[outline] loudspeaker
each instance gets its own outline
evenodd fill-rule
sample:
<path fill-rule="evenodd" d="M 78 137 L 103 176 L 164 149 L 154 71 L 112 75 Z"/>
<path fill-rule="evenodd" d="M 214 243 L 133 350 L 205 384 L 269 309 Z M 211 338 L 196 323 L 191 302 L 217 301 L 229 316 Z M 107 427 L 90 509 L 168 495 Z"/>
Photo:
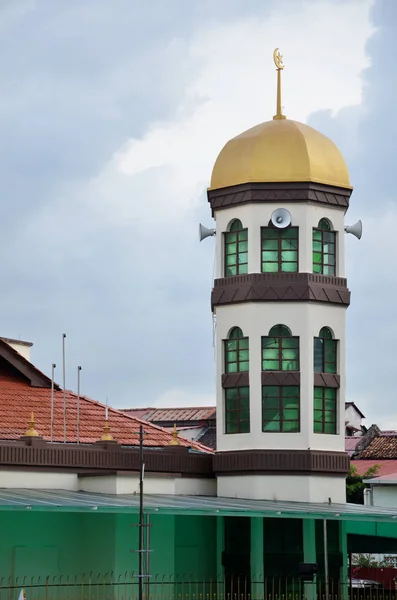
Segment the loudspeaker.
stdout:
<path fill-rule="evenodd" d="M 362 235 L 362 222 L 360 219 L 358 222 L 351 226 L 346 226 L 345 228 L 345 232 L 354 235 L 357 239 L 361 239 Z"/>
<path fill-rule="evenodd" d="M 200 223 L 199 226 L 199 240 L 200 242 L 206 238 L 209 237 L 216 235 L 216 230 L 214 229 L 209 229 L 204 226 Z"/>
<path fill-rule="evenodd" d="M 292 218 L 290 212 L 286 209 L 280 208 L 273 211 L 271 217 L 271 221 L 273 225 L 277 228 L 284 228 L 288 227 L 291 223 Z"/>

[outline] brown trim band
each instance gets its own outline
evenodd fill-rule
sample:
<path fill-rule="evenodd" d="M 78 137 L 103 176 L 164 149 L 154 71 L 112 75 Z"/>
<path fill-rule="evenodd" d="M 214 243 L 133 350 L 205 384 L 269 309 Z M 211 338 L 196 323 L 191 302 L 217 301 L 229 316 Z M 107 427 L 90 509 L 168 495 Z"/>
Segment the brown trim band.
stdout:
<path fill-rule="evenodd" d="M 140 465 L 139 448 L 132 449 L 120 446 L 118 444 L 78 445 L 49 444 L 40 438 L 26 438 L 19 442 L 0 444 L 0 463 L 1 467 L 7 466 L 52 468 L 82 470 L 139 471 Z M 145 450 L 145 470 L 149 472 L 205 474 L 212 476 L 212 454 L 189 453 L 189 449 L 179 446 L 156 450 Z"/>
<path fill-rule="evenodd" d="M 324 373 L 314 373 L 314 386 L 318 387 L 335 388 L 340 388 L 340 377 L 338 374 Z"/>
<path fill-rule="evenodd" d="M 208 200 L 211 206 L 213 216 L 216 210 L 228 208 L 232 206 L 241 205 L 249 203 L 278 203 L 293 202 L 326 205 L 343 209 L 345 212 L 349 206 L 349 198 L 353 190 L 307 182 L 285 183 L 249 183 L 213 190 L 207 190 Z"/>
<path fill-rule="evenodd" d="M 348 474 L 350 464 L 348 454 L 341 452 L 306 450 L 247 450 L 243 451 L 217 452 L 213 457 L 213 469 L 216 474 L 268 473 L 281 474 L 290 473 L 301 474 L 309 474 L 322 473 L 344 475 Z"/>
<path fill-rule="evenodd" d="M 238 387 L 249 386 L 249 372 L 236 373 L 222 374 L 222 388 L 231 388 Z"/>
<path fill-rule="evenodd" d="M 261 376 L 261 381 L 262 385 L 266 385 L 270 386 L 277 385 L 293 386 L 300 385 L 300 372 L 294 371 L 262 371 Z"/>
<path fill-rule="evenodd" d="M 276 301 L 305 302 L 321 302 L 345 306 L 350 306 L 350 292 L 345 278 L 307 273 L 253 273 L 245 275 L 215 279 L 211 297 L 212 310 L 216 306 L 235 303 L 250 302 L 272 302 Z"/>

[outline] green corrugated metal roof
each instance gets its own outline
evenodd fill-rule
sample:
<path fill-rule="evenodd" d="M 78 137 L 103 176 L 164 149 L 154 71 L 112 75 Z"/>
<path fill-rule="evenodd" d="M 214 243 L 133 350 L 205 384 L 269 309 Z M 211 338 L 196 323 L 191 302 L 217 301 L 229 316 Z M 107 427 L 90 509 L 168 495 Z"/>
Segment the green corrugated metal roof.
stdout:
<path fill-rule="evenodd" d="M 220 515 L 265 516 L 279 518 L 310 518 L 357 521 L 386 521 L 397 520 L 397 509 L 349 504 L 332 504 L 252 500 L 216 497 L 157 495 L 145 495 L 144 502 L 145 512 L 152 514 L 190 514 L 214 516 Z M 17 510 L 32 510 L 73 512 L 90 511 L 121 513 L 137 513 L 139 509 L 139 498 L 138 494 L 124 495 L 115 495 L 57 490 L 0 489 L 0 511 Z"/>

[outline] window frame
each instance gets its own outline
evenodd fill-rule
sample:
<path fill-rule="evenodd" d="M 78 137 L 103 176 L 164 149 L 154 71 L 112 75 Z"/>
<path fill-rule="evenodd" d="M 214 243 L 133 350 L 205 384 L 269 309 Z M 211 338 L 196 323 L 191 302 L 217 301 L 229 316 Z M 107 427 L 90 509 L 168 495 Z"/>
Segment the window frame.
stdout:
<path fill-rule="evenodd" d="M 314 373 L 323 373 L 338 374 L 338 341 L 329 327 L 325 326 L 321 328 L 318 336 L 314 338 L 313 347 L 313 369 Z M 320 362 L 317 357 L 320 353 L 320 347 L 321 349 L 321 370 L 316 369 L 316 362 Z M 335 361 L 327 360 L 327 352 L 335 355 Z M 334 365 L 333 370 L 327 368 L 327 365 Z M 325 337 L 324 333 L 329 332 L 329 336 Z"/>
<path fill-rule="evenodd" d="M 328 387 L 314 386 L 313 397 L 313 431 L 315 434 L 332 435 L 338 435 L 338 389 Z M 326 413 L 333 413 L 334 417 L 332 421 L 326 420 Z M 326 407 L 326 400 L 334 402 L 333 408 Z M 327 423 L 333 425 L 333 431 L 326 431 L 326 427 Z M 316 408 L 316 400 L 321 400 L 321 408 Z M 316 418 L 316 413 L 321 415 L 321 418 Z M 316 424 L 320 426 L 320 430 L 316 430 Z M 327 394 L 334 397 L 330 398 L 326 398 Z"/>
<path fill-rule="evenodd" d="M 314 274 L 326 275 L 331 276 L 336 276 L 337 272 L 337 233 L 333 228 L 331 222 L 326 218 L 321 218 L 317 226 L 312 229 L 312 269 Z M 332 265 L 324 261 L 326 256 L 334 256 L 334 264 Z M 331 252 L 325 251 L 326 247 L 332 244 L 334 248 L 333 253 Z M 315 254 L 320 254 L 321 259 L 320 262 L 315 261 Z M 324 238 L 328 234 L 332 239 L 332 241 L 325 241 Z M 317 243 L 321 244 L 321 249 L 315 249 L 315 244 Z M 320 239 L 315 239 L 316 234 Z"/>
<path fill-rule="evenodd" d="M 228 230 L 223 235 L 223 263 L 224 261 L 223 269 L 224 277 L 231 277 L 246 274 L 248 273 L 248 228 L 244 228 L 240 219 L 234 219 L 229 225 Z M 235 262 L 228 265 L 226 259 L 230 256 L 235 256 Z M 228 247 L 231 247 L 234 243 L 236 246 L 235 252 L 227 253 Z M 244 254 L 246 254 L 246 262 L 240 262 L 239 257 Z M 227 269 L 235 269 L 236 273 L 229 274 Z M 246 250 L 241 250 L 239 249 L 242 244 L 246 244 Z M 230 239 L 234 234 L 236 237 L 235 241 Z M 240 229 L 234 229 L 237 224 Z"/>
<path fill-rule="evenodd" d="M 250 390 L 249 386 L 235 386 L 237 387 L 224 388 L 224 431 L 226 435 L 250 433 Z M 237 403 L 235 408 L 228 408 L 228 402 L 233 400 Z M 241 417 L 242 411 L 247 411 L 247 418 L 243 419 Z M 227 417 L 231 414 L 235 414 L 238 417 L 232 420 Z M 228 397 L 232 392 L 236 392 L 236 397 L 232 398 Z M 234 426 L 238 426 L 233 430 L 229 429 Z M 246 407 L 241 405 L 246 403 Z"/>
<path fill-rule="evenodd" d="M 260 255 L 261 273 L 295 273 L 299 272 L 299 227 L 295 226 L 290 226 L 286 228 L 277 228 L 271 225 L 265 227 L 261 227 L 260 236 Z M 288 231 L 293 231 L 296 233 L 296 237 L 290 238 L 296 240 L 296 249 L 285 249 L 282 247 L 283 243 L 283 234 Z M 274 237 L 269 237 L 268 240 L 277 240 L 277 249 L 264 249 L 263 245 L 264 239 L 264 231 L 269 232 L 274 232 Z M 296 261 L 284 261 L 282 258 L 282 252 L 296 252 Z M 264 252 L 273 252 L 277 253 L 277 259 L 272 261 L 264 261 L 263 256 Z M 296 270 L 283 270 L 282 266 L 286 264 L 296 264 Z M 267 264 L 277 265 L 277 269 L 269 270 L 265 270 L 263 266 Z"/>
<path fill-rule="evenodd" d="M 291 330 L 286 326 L 282 324 L 277 324 L 270 329 L 267 336 L 261 336 L 261 368 L 263 372 L 277 371 L 282 372 L 300 372 L 300 343 L 299 336 L 293 336 Z M 290 350 L 297 350 L 297 359 L 283 358 L 283 352 L 284 352 Z M 271 359 L 265 359 L 264 356 L 265 350 L 277 350 L 277 358 Z M 286 335 L 271 335 L 276 328 L 283 328 L 290 334 Z M 274 362 L 278 361 L 278 368 L 265 368 L 265 362 Z M 283 364 L 287 362 L 297 362 L 297 368 L 283 368 Z M 275 340 L 277 348 L 265 347 L 266 340 Z M 285 341 L 285 347 L 283 347 L 283 340 L 290 340 L 289 346 Z M 291 346 L 291 342 L 296 342 L 296 347 Z"/>
<path fill-rule="evenodd" d="M 298 385 L 291 386 L 281 385 L 262 385 L 262 390 L 261 394 L 262 402 L 262 433 L 300 433 L 301 429 L 301 407 L 300 386 Z M 297 411 L 297 417 L 293 419 L 284 418 L 284 410 Z M 265 419 L 265 413 L 270 414 L 273 410 L 278 410 L 279 419 Z M 292 398 L 297 399 L 297 408 L 287 408 L 284 403 L 292 399 Z M 277 389 L 278 393 L 271 397 L 265 398 L 264 393 L 266 389 L 268 390 L 272 388 Z M 295 429 L 284 429 L 283 427 L 284 423 L 295 423 L 297 424 Z M 270 399 L 274 400 L 273 404 L 276 405 L 276 399 L 279 405 L 274 408 L 269 408 L 269 406 L 264 403 Z M 266 429 L 266 425 L 274 424 L 278 422 L 279 424 L 279 429 Z M 285 390 L 296 391 L 296 396 L 289 395 L 285 395 Z"/>
<path fill-rule="evenodd" d="M 243 334 L 242 330 L 238 327 L 233 327 L 230 331 L 227 339 L 224 340 L 224 373 L 228 374 L 231 373 L 240 373 L 249 371 L 249 338 Z M 236 353 L 236 360 L 230 360 L 230 353 Z M 245 352 L 247 353 L 247 357 L 243 360 L 240 355 Z M 229 344 L 235 343 L 236 348 L 228 348 Z M 231 370 L 230 366 L 236 364 L 236 370 Z M 241 368 L 241 363 L 247 363 L 246 368 Z M 242 334 L 238 337 L 234 337 L 235 333 Z"/>

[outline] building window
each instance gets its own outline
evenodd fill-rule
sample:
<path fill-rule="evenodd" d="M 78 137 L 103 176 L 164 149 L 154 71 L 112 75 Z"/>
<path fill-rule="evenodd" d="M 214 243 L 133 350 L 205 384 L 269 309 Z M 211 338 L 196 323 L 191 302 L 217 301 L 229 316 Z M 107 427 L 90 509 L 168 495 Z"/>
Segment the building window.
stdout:
<path fill-rule="evenodd" d="M 331 230 L 331 225 L 327 219 L 321 219 L 318 225 L 318 227 L 313 229 L 313 272 L 315 273 L 327 275 L 335 275 L 336 255 L 336 236 L 335 232 Z"/>
<path fill-rule="evenodd" d="M 337 373 L 337 340 L 333 339 L 333 335 L 331 331 L 328 327 L 323 327 L 320 331 L 318 337 L 314 338 L 314 372 L 327 373 Z"/>
<path fill-rule="evenodd" d="M 245 433 L 249 433 L 250 431 L 249 391 L 248 385 L 243 387 L 229 388 L 225 388 L 225 430 L 226 434 Z"/>
<path fill-rule="evenodd" d="M 333 388 L 314 387 L 314 433 L 333 434 L 337 434 L 337 390 Z"/>
<path fill-rule="evenodd" d="M 248 230 L 244 229 L 240 220 L 234 220 L 230 226 L 229 231 L 224 234 L 225 248 L 225 276 L 227 277 L 248 273 Z"/>
<path fill-rule="evenodd" d="M 299 338 L 292 336 L 291 331 L 284 325 L 276 325 L 270 329 L 268 336 L 262 337 L 262 370 L 267 371 L 271 370 L 276 371 L 299 371 Z"/>
<path fill-rule="evenodd" d="M 291 433 L 300 431 L 300 397 L 299 386 L 262 386 L 262 432 L 274 432 Z"/>
<path fill-rule="evenodd" d="M 261 261 L 263 273 L 276 272 L 298 272 L 298 227 L 290 227 L 283 229 L 278 229 L 274 227 L 261 228 Z"/>
<path fill-rule="evenodd" d="M 248 337 L 244 337 L 241 328 L 236 327 L 231 330 L 228 339 L 224 341 L 225 351 L 225 373 L 235 373 L 247 371 L 249 370 L 249 342 Z"/>

